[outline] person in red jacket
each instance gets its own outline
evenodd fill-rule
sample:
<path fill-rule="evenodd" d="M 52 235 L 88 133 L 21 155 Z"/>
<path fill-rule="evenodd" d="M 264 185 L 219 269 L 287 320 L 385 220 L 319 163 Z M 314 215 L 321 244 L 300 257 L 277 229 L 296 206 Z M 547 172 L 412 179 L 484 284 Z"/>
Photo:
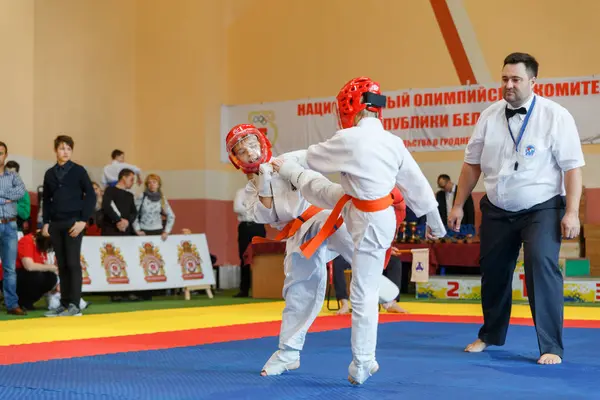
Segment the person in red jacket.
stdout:
<path fill-rule="evenodd" d="M 43 236 L 40 232 L 25 235 L 19 240 L 17 250 L 16 268 L 17 276 L 17 290 L 20 306 L 28 310 L 33 310 L 36 302 L 41 299 L 43 295 L 55 288 L 58 282 L 58 271 L 57 267 L 48 256 L 48 253 L 51 249 L 50 238 Z"/>

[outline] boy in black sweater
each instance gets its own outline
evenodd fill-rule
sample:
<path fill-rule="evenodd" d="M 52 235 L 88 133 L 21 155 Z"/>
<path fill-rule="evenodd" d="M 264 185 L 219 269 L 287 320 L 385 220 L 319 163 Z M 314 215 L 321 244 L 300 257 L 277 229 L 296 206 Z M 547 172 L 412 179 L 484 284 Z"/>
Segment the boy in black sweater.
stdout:
<path fill-rule="evenodd" d="M 133 194 L 129 191 L 134 183 L 135 171 L 125 168 L 118 175 L 118 181 L 116 185 L 107 187 L 104 193 L 102 203 L 103 219 L 102 228 L 102 236 L 123 236 L 134 235 L 133 224 L 137 216 L 137 209 L 135 203 Z"/>
<path fill-rule="evenodd" d="M 43 224 L 42 235 L 50 236 L 55 255 L 58 268 L 61 288 L 61 306 L 57 309 L 46 313 L 46 317 L 67 316 L 80 316 L 82 312 L 79 308 L 82 285 L 82 274 L 80 260 L 83 231 L 95 208 L 96 196 L 90 179 L 86 170 L 81 166 L 71 161 L 74 142 L 70 136 L 58 136 L 54 142 L 57 163 L 45 172 L 43 186 Z"/>

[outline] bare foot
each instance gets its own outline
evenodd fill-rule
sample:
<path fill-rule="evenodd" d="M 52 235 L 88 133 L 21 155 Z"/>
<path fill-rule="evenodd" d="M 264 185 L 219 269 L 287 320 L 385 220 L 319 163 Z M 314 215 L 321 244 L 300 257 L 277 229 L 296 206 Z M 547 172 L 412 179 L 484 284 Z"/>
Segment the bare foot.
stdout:
<path fill-rule="evenodd" d="M 394 301 L 387 303 L 383 304 L 383 308 L 388 312 L 391 313 L 395 313 L 408 314 L 408 311 L 399 306 L 399 304 L 395 301 Z"/>
<path fill-rule="evenodd" d="M 537 362 L 539 364 L 543 365 L 560 364 L 562 363 L 562 359 L 558 355 L 547 353 L 541 356 Z"/>
<path fill-rule="evenodd" d="M 340 308 L 336 313 L 336 315 L 341 315 L 348 314 L 349 312 L 349 303 L 347 299 L 342 299 L 341 301 L 340 299 L 341 304 Z"/>
<path fill-rule="evenodd" d="M 475 353 L 481 352 L 483 351 L 487 348 L 487 344 L 478 338 L 477 340 L 467 346 L 464 351 L 466 352 Z"/>

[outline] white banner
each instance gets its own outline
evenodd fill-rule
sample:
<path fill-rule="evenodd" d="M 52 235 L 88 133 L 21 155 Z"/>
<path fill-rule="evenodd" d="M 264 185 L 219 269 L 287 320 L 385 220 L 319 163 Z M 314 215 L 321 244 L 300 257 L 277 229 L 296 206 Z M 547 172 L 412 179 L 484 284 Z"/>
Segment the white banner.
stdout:
<path fill-rule="evenodd" d="M 180 288 L 190 286 L 209 285 L 216 284 L 206 237 L 203 233 L 193 235 L 172 235 L 164 242 L 157 236 L 97 237 L 84 237 L 82 244 L 81 263 L 83 274 L 83 292 L 108 292 Z"/>
<path fill-rule="evenodd" d="M 503 98 L 499 84 L 485 86 L 464 86 L 440 89 L 412 89 L 384 93 L 388 98 L 387 106 L 383 112 L 383 122 L 386 129 L 402 138 L 410 151 L 458 150 L 464 149 L 481 112 L 490 105 Z M 252 123 L 265 132 L 273 144 L 275 155 L 306 148 L 310 145 L 326 140 L 334 134 L 337 128 L 335 118 L 334 97 L 325 98 L 222 107 L 221 124 L 221 160 L 229 163 L 225 147 L 225 137 L 232 126 L 242 123 Z M 582 143 L 600 143 L 600 82 L 595 76 L 539 80 L 535 88 L 536 93 L 553 100 L 567 108 L 574 117 L 578 127 Z"/>
<path fill-rule="evenodd" d="M 481 300 L 481 278 L 478 276 L 434 276 L 427 282 L 416 284 L 416 299 L 445 299 L 468 300 Z M 563 284 L 563 294 L 565 303 L 600 303 L 600 277 L 574 277 L 572 278 L 566 278 Z M 520 274 L 515 273 L 512 283 L 512 300 L 517 300 L 528 301 L 527 291 L 522 273 Z"/>

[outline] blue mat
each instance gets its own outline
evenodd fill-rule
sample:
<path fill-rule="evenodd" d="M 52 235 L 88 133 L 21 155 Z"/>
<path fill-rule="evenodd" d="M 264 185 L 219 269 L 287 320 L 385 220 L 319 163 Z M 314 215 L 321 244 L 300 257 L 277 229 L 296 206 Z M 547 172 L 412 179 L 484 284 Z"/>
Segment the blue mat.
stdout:
<path fill-rule="evenodd" d="M 261 367 L 275 349 L 278 339 L 270 338 L 158 351 L 137 352 L 15 365 L 0 367 L 0 399 L 255 399 L 307 399 L 319 396 L 322 400 L 337 399 L 501 399 L 587 399 L 600 398 L 597 382 L 600 378 L 600 329 L 565 329 L 566 361 L 558 366 L 536 366 L 537 344 L 533 327 L 511 326 L 507 345 L 478 354 L 465 354 L 461 349 L 475 337 L 478 326 L 467 324 L 448 324 L 401 322 L 380 325 L 377 357 L 382 370 L 361 387 L 353 387 L 346 382 L 347 367 L 351 359 L 349 329 L 309 334 L 300 369 L 282 376 L 262 378 L 258 375 Z"/>

